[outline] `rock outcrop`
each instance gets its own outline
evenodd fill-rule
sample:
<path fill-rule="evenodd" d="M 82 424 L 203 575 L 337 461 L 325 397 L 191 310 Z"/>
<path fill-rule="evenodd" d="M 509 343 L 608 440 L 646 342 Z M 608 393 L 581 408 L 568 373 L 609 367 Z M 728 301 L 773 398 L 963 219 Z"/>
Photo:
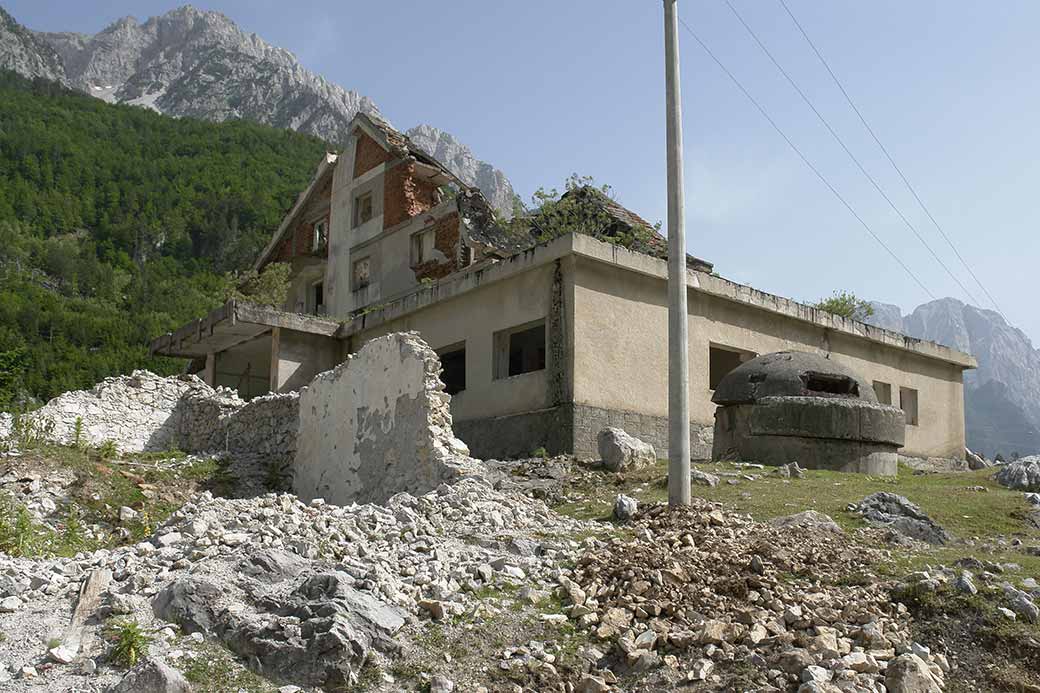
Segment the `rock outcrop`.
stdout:
<path fill-rule="evenodd" d="M 33 78 L 39 77 L 66 84 L 66 74 L 60 57 L 50 45 L 34 33 L 18 24 L 10 14 L 0 7 L 0 67 L 12 70 L 26 77 Z"/>
<path fill-rule="evenodd" d="M 1040 492 L 1040 456 L 1030 456 L 1002 466 L 998 471 L 995 477 L 998 483 L 1010 489 L 1032 492 Z"/>
<path fill-rule="evenodd" d="M 949 543 L 952 539 L 949 533 L 935 522 L 918 506 L 902 496 L 886 492 L 878 492 L 864 498 L 856 507 L 857 512 L 866 520 L 872 524 L 890 529 L 906 537 L 927 543 L 940 545 Z"/>

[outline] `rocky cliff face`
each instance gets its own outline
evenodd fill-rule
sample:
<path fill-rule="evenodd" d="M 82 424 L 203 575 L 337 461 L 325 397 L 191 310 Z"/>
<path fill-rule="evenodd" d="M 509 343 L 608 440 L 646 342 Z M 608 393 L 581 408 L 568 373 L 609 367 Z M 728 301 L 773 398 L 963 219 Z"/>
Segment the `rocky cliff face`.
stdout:
<path fill-rule="evenodd" d="M 240 118 L 316 135 L 335 145 L 342 141 L 348 124 L 359 111 L 380 114 L 375 103 L 367 97 L 341 87 L 303 68 L 291 52 L 268 44 L 255 34 L 246 33 L 225 15 L 185 6 L 141 23 L 130 16 L 119 20 L 95 35 L 72 33 L 35 33 L 21 26 L 0 8 L 0 66 L 27 76 L 54 79 L 109 102 L 139 105 L 167 114 L 217 121 Z M 513 202 L 513 189 L 502 172 L 474 157 L 470 149 L 448 134 L 424 124 L 411 132 L 465 182 L 478 187 L 499 210 L 509 213 Z"/>
<path fill-rule="evenodd" d="M 902 316 L 897 306 L 874 303 L 875 313 L 870 322 L 914 337 L 935 341 L 972 354 L 978 359 L 979 369 L 965 373 L 966 426 L 969 446 L 993 456 L 996 452 L 1029 454 L 1040 451 L 1040 353 L 1022 331 L 1010 325 L 997 312 L 973 307 L 950 297 L 920 305 L 908 316 Z"/>
<path fill-rule="evenodd" d="M 12 70 L 30 78 L 41 77 L 66 84 L 66 75 L 60 58 L 51 46 L 20 25 L 0 6 L 0 66 Z"/>

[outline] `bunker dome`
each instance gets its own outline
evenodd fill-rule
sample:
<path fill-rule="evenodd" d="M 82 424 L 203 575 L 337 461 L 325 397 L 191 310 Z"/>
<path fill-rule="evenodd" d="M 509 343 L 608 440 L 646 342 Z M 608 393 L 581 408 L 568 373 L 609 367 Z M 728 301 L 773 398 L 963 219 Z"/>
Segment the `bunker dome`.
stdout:
<path fill-rule="evenodd" d="M 740 365 L 724 377 L 716 388 L 712 400 L 716 405 L 712 459 L 716 461 L 727 460 L 779 465 L 796 461 L 804 467 L 891 476 L 896 474 L 898 462 L 897 450 L 904 445 L 905 421 L 902 409 L 879 403 L 871 385 L 855 372 L 821 355 L 794 351 L 785 351 L 760 356 Z"/>

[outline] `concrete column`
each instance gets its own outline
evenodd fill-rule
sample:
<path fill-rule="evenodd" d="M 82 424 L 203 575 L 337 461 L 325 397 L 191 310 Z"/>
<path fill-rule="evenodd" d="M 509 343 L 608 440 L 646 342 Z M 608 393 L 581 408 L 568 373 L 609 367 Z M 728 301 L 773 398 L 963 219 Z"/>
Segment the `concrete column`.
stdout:
<path fill-rule="evenodd" d="M 269 377 L 269 392 L 279 392 L 280 381 L 279 377 L 280 345 L 281 329 L 277 327 L 273 327 L 271 335 L 271 357 Z"/>
<path fill-rule="evenodd" d="M 207 353 L 203 375 L 203 379 L 206 384 L 211 387 L 215 387 L 215 375 L 216 355 L 213 353 Z"/>
<path fill-rule="evenodd" d="M 669 467 L 668 484 L 670 505 L 688 505 L 691 501 L 688 344 L 688 322 L 686 276 L 682 125 L 677 9 L 677 0 L 663 0 L 665 24 L 666 121 L 669 256 L 668 261 L 669 327 Z"/>

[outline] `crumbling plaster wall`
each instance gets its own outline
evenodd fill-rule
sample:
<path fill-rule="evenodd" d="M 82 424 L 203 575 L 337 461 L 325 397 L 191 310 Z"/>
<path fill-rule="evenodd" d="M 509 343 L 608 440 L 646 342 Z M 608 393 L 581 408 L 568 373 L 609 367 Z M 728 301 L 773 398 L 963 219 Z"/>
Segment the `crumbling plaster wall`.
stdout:
<path fill-rule="evenodd" d="M 294 474 L 294 491 L 306 501 L 319 497 L 336 504 L 382 502 L 398 492 L 426 493 L 442 483 L 481 471 L 483 465 L 469 457 L 468 449 L 451 431 L 450 397 L 444 391 L 439 377 L 440 363 L 434 351 L 415 333 L 394 333 L 372 340 L 340 366 L 316 377 L 300 394 L 300 422 Z"/>

